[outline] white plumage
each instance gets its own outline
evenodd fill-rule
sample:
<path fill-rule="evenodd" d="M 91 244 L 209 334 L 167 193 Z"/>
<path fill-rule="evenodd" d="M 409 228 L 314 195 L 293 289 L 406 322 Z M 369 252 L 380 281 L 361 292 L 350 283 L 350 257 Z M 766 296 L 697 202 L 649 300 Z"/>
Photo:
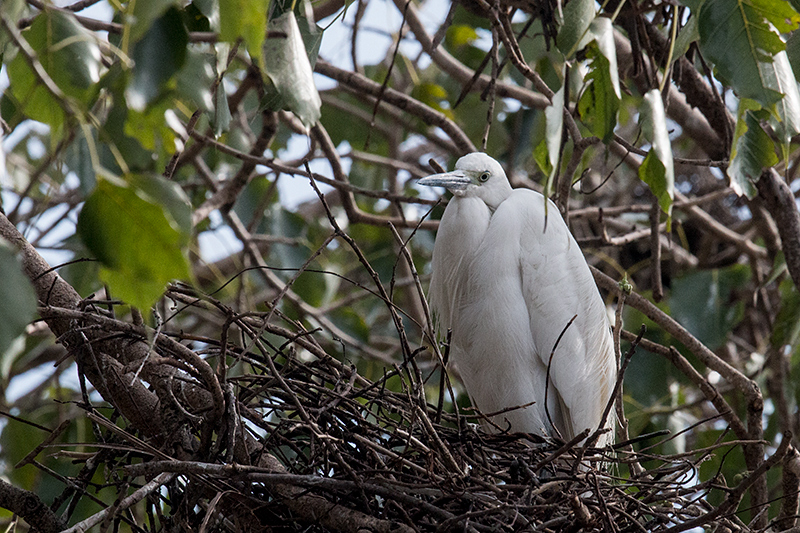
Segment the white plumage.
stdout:
<path fill-rule="evenodd" d="M 559 434 L 567 440 L 587 428 L 597 430 L 616 381 L 616 365 L 610 327 L 605 307 L 583 255 L 555 205 L 550 203 L 545 224 L 545 198 L 539 193 L 525 189 L 512 189 L 500 164 L 483 153 L 472 153 L 459 159 L 454 171 L 420 179 L 419 184 L 446 187 L 454 193 L 441 220 L 433 252 L 433 269 L 429 297 L 441 331 L 452 330 L 451 357 L 474 404 L 484 415 L 535 402 L 530 406 L 498 414 L 492 420 L 502 428 L 545 435 Z M 547 404 L 550 415 L 549 421 L 544 408 L 548 359 L 559 335 L 575 314 L 577 318 L 565 332 L 552 358 Z M 613 441 L 613 430 L 601 438 L 600 445 Z M 613 413 L 604 425 L 613 429 Z"/>

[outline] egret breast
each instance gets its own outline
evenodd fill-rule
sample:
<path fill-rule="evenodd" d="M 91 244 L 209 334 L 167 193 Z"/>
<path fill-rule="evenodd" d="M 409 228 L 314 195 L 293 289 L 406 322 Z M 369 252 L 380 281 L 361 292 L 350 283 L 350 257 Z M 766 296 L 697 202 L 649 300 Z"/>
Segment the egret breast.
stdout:
<path fill-rule="evenodd" d="M 436 316 L 440 331 L 446 331 L 453 328 L 458 316 L 462 297 L 469 293 L 467 282 L 468 268 L 480 243 L 488 228 L 491 214 L 489 209 L 483 201 L 473 197 L 454 197 L 449 203 L 441 220 L 434 248 L 432 264 L 432 275 L 430 287 L 429 302 Z"/>

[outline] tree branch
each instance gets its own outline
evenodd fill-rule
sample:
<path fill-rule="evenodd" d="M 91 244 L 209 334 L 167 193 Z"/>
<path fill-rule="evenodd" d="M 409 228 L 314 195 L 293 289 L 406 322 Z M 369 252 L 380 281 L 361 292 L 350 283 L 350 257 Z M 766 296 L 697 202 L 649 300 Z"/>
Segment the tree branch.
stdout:
<path fill-rule="evenodd" d="M 756 184 L 757 189 L 768 211 L 775 220 L 781 241 L 787 268 L 796 288 L 800 291 L 800 214 L 792 191 L 780 175 L 772 167 L 762 173 Z"/>
<path fill-rule="evenodd" d="M 4 508 L 23 518 L 29 525 L 43 533 L 57 533 L 63 530 L 66 525 L 35 493 L 16 487 L 0 479 L 0 507 Z"/>

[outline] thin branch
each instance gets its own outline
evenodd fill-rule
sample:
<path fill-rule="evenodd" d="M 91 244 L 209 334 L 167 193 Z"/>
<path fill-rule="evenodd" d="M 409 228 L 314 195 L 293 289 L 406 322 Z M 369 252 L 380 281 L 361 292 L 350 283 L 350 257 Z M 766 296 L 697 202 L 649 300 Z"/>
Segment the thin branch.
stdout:
<path fill-rule="evenodd" d="M 744 395 L 750 405 L 764 405 L 760 389 L 756 383 L 714 353 L 687 330 L 676 321 L 640 295 L 633 291 L 626 297 L 626 303 L 642 312 L 690 350 L 703 364 L 717 372 L 740 392 Z M 604 289 L 618 295 L 620 291 L 619 285 L 608 276 L 594 267 L 589 266 L 598 285 Z M 728 408 L 727 412 L 720 411 L 731 424 L 739 439 L 751 439 L 752 437 L 736 414 Z M 691 370 L 691 365 L 684 370 Z M 719 396 L 715 393 L 711 396 Z"/>
<path fill-rule="evenodd" d="M 84 533 L 110 518 L 115 514 L 132 506 L 137 503 L 175 478 L 177 474 L 166 472 L 160 474 L 155 478 L 115 505 L 101 511 L 65 530 L 61 533 Z"/>
<path fill-rule="evenodd" d="M 375 97 L 381 97 L 387 102 L 411 114 L 419 117 L 428 125 L 441 128 L 457 146 L 462 155 L 467 153 L 476 151 L 476 147 L 459 126 L 445 115 L 411 97 L 388 87 L 381 93 L 381 85 L 358 73 L 341 69 L 323 60 L 318 60 L 315 65 L 314 71 L 342 83 L 352 87 L 365 94 Z M 409 2 L 409 13 L 413 10 Z"/>
<path fill-rule="evenodd" d="M 703 516 L 690 520 L 672 527 L 666 530 L 667 533 L 676 533 L 699 527 L 712 523 L 719 517 L 735 512 L 736 508 L 747 490 L 757 481 L 765 475 L 767 471 L 781 461 L 788 451 L 792 436 L 791 431 L 783 434 L 783 439 L 773 455 L 759 465 L 757 469 L 749 474 L 743 481 L 730 491 L 724 501 L 717 508 Z"/>

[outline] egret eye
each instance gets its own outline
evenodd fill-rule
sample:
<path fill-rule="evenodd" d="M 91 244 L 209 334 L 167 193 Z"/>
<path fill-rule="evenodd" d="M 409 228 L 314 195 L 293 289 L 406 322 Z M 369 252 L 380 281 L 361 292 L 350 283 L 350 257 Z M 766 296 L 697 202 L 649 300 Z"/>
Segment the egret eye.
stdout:
<path fill-rule="evenodd" d="M 488 181 L 490 177 L 490 173 L 488 172 L 483 172 L 479 177 L 479 181 L 483 183 L 484 182 Z"/>

